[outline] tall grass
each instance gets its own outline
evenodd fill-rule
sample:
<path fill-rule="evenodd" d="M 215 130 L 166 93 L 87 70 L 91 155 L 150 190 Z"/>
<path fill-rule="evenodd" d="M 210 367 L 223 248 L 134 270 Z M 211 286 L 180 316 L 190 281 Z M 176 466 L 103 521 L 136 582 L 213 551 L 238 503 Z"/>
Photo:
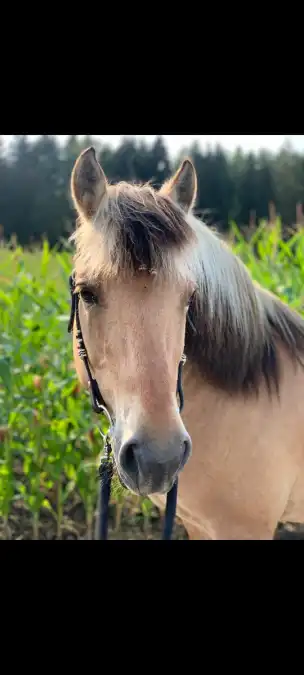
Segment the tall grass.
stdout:
<path fill-rule="evenodd" d="M 70 304 L 68 280 L 72 264 L 69 252 L 52 252 L 45 241 L 42 250 L 32 255 L 19 248 L 12 252 L 4 249 L 0 251 L 0 510 L 5 537 L 11 537 L 10 516 L 16 506 L 21 504 L 31 515 L 32 538 L 39 538 L 42 514 L 48 511 L 56 524 L 56 537 L 61 537 L 65 516 L 65 505 L 76 495 L 81 502 L 85 513 L 87 537 L 92 537 L 98 485 L 97 472 L 102 446 L 101 437 L 97 427 L 102 421 L 94 418 L 87 394 L 80 390 L 72 361 L 71 339 L 67 332 Z M 233 224 L 230 239 L 233 248 L 246 264 L 254 278 L 300 312 L 304 311 L 304 235 L 301 229 L 287 242 L 282 239 L 281 225 L 278 220 L 274 226 L 262 223 L 249 240 L 245 240 Z M 126 500 L 126 493 L 115 489 L 112 500 L 116 507 L 116 528 L 119 528 L 122 509 Z M 149 521 L 151 506 L 149 500 L 136 500 L 145 522 Z"/>

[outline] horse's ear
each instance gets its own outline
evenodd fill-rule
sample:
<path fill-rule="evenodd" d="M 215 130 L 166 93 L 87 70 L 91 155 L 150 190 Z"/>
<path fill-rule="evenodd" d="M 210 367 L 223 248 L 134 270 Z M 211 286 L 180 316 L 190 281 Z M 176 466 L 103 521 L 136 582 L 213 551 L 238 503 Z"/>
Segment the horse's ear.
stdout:
<path fill-rule="evenodd" d="M 95 149 L 92 146 L 81 153 L 76 162 L 73 169 L 71 179 L 71 192 L 73 200 L 79 214 L 89 219 L 95 216 L 107 194 L 107 181 L 104 173 L 96 157 Z"/>
<path fill-rule="evenodd" d="M 161 194 L 170 196 L 172 200 L 179 204 L 182 209 L 187 212 L 192 208 L 196 199 L 197 191 L 197 177 L 195 168 L 191 160 L 187 158 L 185 159 L 176 173 L 168 182 L 164 184 L 160 191 Z"/>

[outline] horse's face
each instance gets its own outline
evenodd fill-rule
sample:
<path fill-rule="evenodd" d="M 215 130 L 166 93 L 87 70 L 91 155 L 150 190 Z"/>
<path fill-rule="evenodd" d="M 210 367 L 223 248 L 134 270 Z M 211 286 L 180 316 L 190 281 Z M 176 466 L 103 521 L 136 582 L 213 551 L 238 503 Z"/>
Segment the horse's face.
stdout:
<path fill-rule="evenodd" d="M 85 256 L 81 255 L 76 263 L 76 283 L 81 295 L 79 313 L 82 331 L 89 358 L 91 368 L 114 421 L 112 440 L 117 468 L 122 482 L 133 491 L 143 494 L 167 492 L 190 456 L 191 440 L 180 417 L 176 393 L 178 368 L 184 349 L 186 319 L 190 299 L 194 289 L 193 284 L 181 276 L 173 281 L 154 270 L 139 269 L 133 274 L 98 274 L 92 277 L 89 265 L 83 264 Z M 85 200 L 84 195 L 91 197 L 99 189 L 99 206 L 105 190 L 100 186 L 104 181 L 93 152 L 88 151 L 76 164 L 72 181 L 73 195 L 80 212 Z M 84 386 L 88 386 L 86 372 L 78 356 L 74 331 L 74 355 L 78 375 Z M 83 175 L 89 176 L 91 189 L 94 171 L 99 174 L 93 191 L 87 191 Z M 97 210 L 86 202 L 86 217 Z M 87 221 L 80 226 L 93 229 L 93 225 Z M 109 199 L 105 205 L 105 210 L 109 209 Z"/>
<path fill-rule="evenodd" d="M 92 369 L 108 407 L 115 420 L 114 433 L 114 450 L 118 469 L 124 483 L 143 492 L 166 491 L 179 470 L 188 458 L 190 450 L 190 440 L 179 415 L 176 394 L 178 366 L 183 353 L 186 315 L 191 289 L 166 286 L 149 275 L 143 273 L 137 278 L 124 281 L 113 279 L 94 288 L 83 286 L 79 311 L 82 330 Z M 74 352 L 79 373 L 83 380 L 82 363 L 78 361 L 76 344 Z"/>

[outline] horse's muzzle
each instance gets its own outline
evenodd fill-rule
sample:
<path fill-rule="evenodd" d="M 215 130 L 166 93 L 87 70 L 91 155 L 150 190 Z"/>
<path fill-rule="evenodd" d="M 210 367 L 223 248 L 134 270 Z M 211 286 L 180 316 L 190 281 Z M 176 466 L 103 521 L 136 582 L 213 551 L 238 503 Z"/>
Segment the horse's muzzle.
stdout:
<path fill-rule="evenodd" d="M 183 469 L 191 454 L 191 439 L 185 430 L 176 435 L 168 442 L 161 446 L 155 441 L 151 441 L 140 434 L 132 436 L 130 439 L 122 444 L 119 450 L 117 461 L 118 469 L 120 476 L 126 487 L 139 494 L 144 495 L 155 493 L 167 493 L 174 482 L 179 472 Z"/>

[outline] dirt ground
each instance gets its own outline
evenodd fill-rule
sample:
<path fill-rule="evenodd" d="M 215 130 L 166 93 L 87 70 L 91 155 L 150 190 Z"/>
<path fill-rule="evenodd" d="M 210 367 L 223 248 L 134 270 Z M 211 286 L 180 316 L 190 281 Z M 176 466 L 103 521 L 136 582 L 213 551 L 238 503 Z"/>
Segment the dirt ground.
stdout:
<path fill-rule="evenodd" d="M 110 507 L 109 520 L 109 540 L 128 540 L 161 539 L 163 522 L 156 507 L 150 514 L 149 518 L 145 518 L 138 507 L 134 507 L 127 502 L 121 513 L 114 505 Z M 73 503 L 68 504 L 65 510 L 59 534 L 56 520 L 48 510 L 42 508 L 39 523 L 39 540 L 54 540 L 58 539 L 69 540 L 83 540 L 94 539 L 95 519 L 89 529 L 85 517 L 85 511 L 82 502 L 73 499 Z M 6 525 L 0 517 L 0 539 L 25 540 L 32 540 L 36 538 L 33 533 L 33 520 L 31 514 L 22 502 L 16 502 Z M 188 539 L 187 534 L 181 524 L 176 520 L 172 539 Z"/>
<path fill-rule="evenodd" d="M 156 506 L 146 519 L 138 508 L 127 503 L 121 513 L 114 504 L 110 509 L 109 528 L 109 540 L 145 540 L 161 539 L 163 523 Z M 39 523 L 38 540 L 87 540 L 94 537 L 94 521 L 90 532 L 87 527 L 84 508 L 80 500 L 74 499 L 72 503 L 68 504 L 65 510 L 61 527 L 59 533 L 56 520 L 49 511 L 42 509 Z M 7 524 L 0 518 L 0 539 L 23 540 L 31 540 L 35 539 L 33 532 L 33 520 L 31 514 L 21 502 L 16 502 Z M 304 539 L 304 525 L 288 524 L 284 526 L 279 525 L 275 538 L 277 540 Z M 189 539 L 182 524 L 176 519 L 172 540 Z"/>

